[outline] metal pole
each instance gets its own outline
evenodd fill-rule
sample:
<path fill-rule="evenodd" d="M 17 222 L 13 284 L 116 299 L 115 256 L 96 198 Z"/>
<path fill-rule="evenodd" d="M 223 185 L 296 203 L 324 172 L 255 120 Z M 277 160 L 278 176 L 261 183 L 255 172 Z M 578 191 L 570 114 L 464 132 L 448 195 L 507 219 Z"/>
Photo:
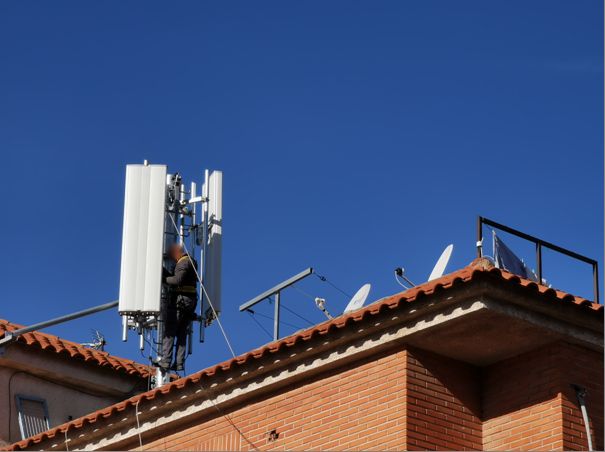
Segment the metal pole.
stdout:
<path fill-rule="evenodd" d="M 579 403 L 587 438 L 587 444 L 589 452 L 594 450 L 593 445 L 592 436 L 590 426 L 590 422 L 586 406 L 586 402 L 585 398 L 587 394 L 586 388 L 580 386 L 572 383 L 571 387 L 575 390 L 577 399 Z"/>
<path fill-rule="evenodd" d="M 537 242 L 539 243 L 536 243 L 536 260 L 537 270 L 538 284 L 542 284 L 542 254 L 541 243 Z"/>
<path fill-rule="evenodd" d="M 122 341 L 126 342 L 128 337 L 128 316 L 122 316 Z"/>
<path fill-rule="evenodd" d="M 195 234 L 191 233 L 190 235 L 191 239 L 190 250 L 194 259 L 196 258 L 196 250 L 199 245 L 198 237 L 200 232 L 200 226 L 197 222 L 197 203 L 192 203 L 191 210 L 191 231 L 195 230 Z M 199 319 L 199 342 L 202 343 L 204 335 L 204 326 L 202 316 L 202 303 L 201 292 L 204 292 L 200 286 L 200 293 L 197 300 L 199 305 L 200 314 Z M 197 197 L 197 185 L 195 182 L 191 182 L 190 191 L 190 200 L 191 200 Z M 193 330 L 193 324 L 191 322 L 188 340 L 189 348 L 189 354 L 192 354 Z M 202 262 L 202 267 L 197 270 L 203 274 L 203 262 L 202 260 L 203 256 L 201 252 L 200 253 L 198 262 Z"/>
<path fill-rule="evenodd" d="M 201 267 L 200 272 L 202 280 L 200 287 L 200 300 L 199 315 L 200 319 L 199 332 L 199 342 L 203 343 L 205 339 L 205 328 L 204 324 L 205 320 L 204 316 L 205 294 L 202 286 L 206 280 L 206 267 L 207 243 L 208 221 L 208 207 L 209 185 L 209 176 L 210 172 L 207 168 L 204 173 L 204 182 L 202 186 L 201 193 L 202 197 L 206 200 L 202 202 L 200 209 L 201 213 L 202 240 L 200 252 L 200 259 Z"/>
<path fill-rule="evenodd" d="M 196 225 L 197 217 L 197 207 L 195 202 L 191 206 L 191 223 L 190 244 L 190 248 L 192 256 L 195 260 L 196 256 L 196 248 L 197 246 L 195 234 L 193 232 Z M 195 182 L 191 182 L 190 189 L 190 199 L 191 199 L 197 196 L 197 186 Z"/>
<path fill-rule="evenodd" d="M 482 257 L 482 241 L 483 237 L 482 230 L 483 218 L 480 216 L 478 216 L 477 221 L 477 253 L 479 258 Z"/>
<path fill-rule="evenodd" d="M 163 371 L 161 367 L 157 367 L 156 370 L 155 380 L 155 384 L 154 386 L 155 388 L 163 386 L 165 384 L 166 376 L 166 372 Z"/>
<path fill-rule="evenodd" d="M 279 339 L 279 332 L 280 310 L 280 292 L 276 292 L 275 295 L 274 316 L 274 336 L 273 338 L 275 341 Z"/>
<path fill-rule="evenodd" d="M 167 253 L 171 245 L 177 242 L 178 229 L 175 226 L 178 220 L 176 213 L 179 193 L 177 193 L 178 183 L 178 173 L 176 174 L 167 174 L 166 185 L 167 183 L 165 214 L 163 253 L 164 254 L 163 267 L 167 269 L 169 268 Z M 156 362 L 160 362 L 162 358 L 163 348 L 163 341 L 165 329 L 165 317 L 170 295 L 169 288 L 166 284 L 162 284 L 162 297 L 160 303 L 160 311 L 156 318 L 157 325 L 155 347 Z M 161 372 L 158 367 L 156 381 L 161 381 Z"/>
<path fill-rule="evenodd" d="M 179 191 L 179 231 L 179 244 L 184 246 L 185 238 L 185 217 L 182 211 L 183 206 L 185 199 L 185 189 L 183 181 L 181 180 Z"/>
<path fill-rule="evenodd" d="M 112 301 L 112 302 L 104 304 L 66 315 L 46 321 L 37 323 L 33 325 L 15 330 L 11 332 L 6 331 L 4 338 L 0 340 L 0 345 L 14 341 L 20 336 L 24 334 L 51 326 L 63 323 L 68 321 L 86 316 L 113 308 L 119 305 L 119 301 Z"/>
<path fill-rule="evenodd" d="M 594 296 L 594 300 L 597 304 L 598 303 L 600 302 L 599 297 L 599 277 L 598 266 L 598 262 L 594 261 L 596 262 L 593 265 L 593 274 Z"/>
<path fill-rule="evenodd" d="M 188 355 L 191 355 L 193 350 L 192 348 L 193 336 L 193 322 L 190 322 L 187 333 L 187 343 Z"/>

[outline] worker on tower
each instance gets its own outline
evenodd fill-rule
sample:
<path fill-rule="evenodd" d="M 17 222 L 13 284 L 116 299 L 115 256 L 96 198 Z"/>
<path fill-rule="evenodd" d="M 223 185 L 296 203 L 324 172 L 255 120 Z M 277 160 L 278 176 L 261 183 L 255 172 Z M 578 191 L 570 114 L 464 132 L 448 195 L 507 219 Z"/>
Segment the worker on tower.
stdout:
<path fill-rule="evenodd" d="M 170 287 L 170 293 L 165 313 L 165 322 L 162 355 L 159 365 L 163 370 L 183 371 L 187 349 L 186 345 L 189 327 L 195 316 L 195 310 L 197 303 L 197 275 L 196 270 L 197 264 L 194 259 L 187 254 L 182 245 L 174 244 L 168 250 L 169 258 L 174 261 L 175 265 L 173 273 L 165 272 L 164 283 Z M 172 362 L 175 345 L 176 345 L 176 361 Z"/>

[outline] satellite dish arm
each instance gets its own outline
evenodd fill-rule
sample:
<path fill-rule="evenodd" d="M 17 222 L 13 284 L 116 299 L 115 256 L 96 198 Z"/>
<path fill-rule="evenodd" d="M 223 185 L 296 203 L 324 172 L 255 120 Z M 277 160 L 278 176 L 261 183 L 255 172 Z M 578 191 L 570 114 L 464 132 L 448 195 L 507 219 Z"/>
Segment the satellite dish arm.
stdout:
<path fill-rule="evenodd" d="M 396 276 L 401 278 L 412 287 L 416 286 L 410 279 L 405 276 L 404 271 L 405 271 L 403 268 L 399 267 L 395 269 L 395 274 Z"/>

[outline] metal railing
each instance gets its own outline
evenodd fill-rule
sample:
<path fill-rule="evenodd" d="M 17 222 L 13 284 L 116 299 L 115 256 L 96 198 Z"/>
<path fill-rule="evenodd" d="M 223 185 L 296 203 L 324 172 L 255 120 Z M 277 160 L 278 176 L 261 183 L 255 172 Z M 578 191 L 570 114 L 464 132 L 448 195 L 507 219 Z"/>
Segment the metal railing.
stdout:
<path fill-rule="evenodd" d="M 591 265 L 593 270 L 593 283 L 594 301 L 599 304 L 598 261 L 579 254 L 538 238 L 504 225 L 483 217 L 479 216 L 477 222 L 477 236 L 478 244 L 482 243 L 483 235 L 483 225 L 487 225 L 534 243 L 536 247 L 536 257 L 537 275 L 538 281 L 542 282 L 542 247 L 547 248 L 573 258 Z M 478 256 L 481 257 L 482 250 L 478 246 Z"/>

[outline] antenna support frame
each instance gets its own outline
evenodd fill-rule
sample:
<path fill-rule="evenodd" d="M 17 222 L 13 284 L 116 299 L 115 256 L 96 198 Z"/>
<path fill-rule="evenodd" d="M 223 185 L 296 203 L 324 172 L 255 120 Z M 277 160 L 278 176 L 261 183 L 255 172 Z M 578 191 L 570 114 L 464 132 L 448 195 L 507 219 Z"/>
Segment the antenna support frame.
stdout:
<path fill-rule="evenodd" d="M 313 273 L 313 268 L 310 267 L 297 274 L 264 292 L 245 303 L 239 306 L 239 312 L 250 310 L 248 309 L 260 302 L 273 296 L 275 296 L 274 311 L 274 324 L 273 339 L 274 341 L 279 339 L 279 329 L 280 307 L 281 298 L 280 293 L 282 290 L 305 278 Z"/>

